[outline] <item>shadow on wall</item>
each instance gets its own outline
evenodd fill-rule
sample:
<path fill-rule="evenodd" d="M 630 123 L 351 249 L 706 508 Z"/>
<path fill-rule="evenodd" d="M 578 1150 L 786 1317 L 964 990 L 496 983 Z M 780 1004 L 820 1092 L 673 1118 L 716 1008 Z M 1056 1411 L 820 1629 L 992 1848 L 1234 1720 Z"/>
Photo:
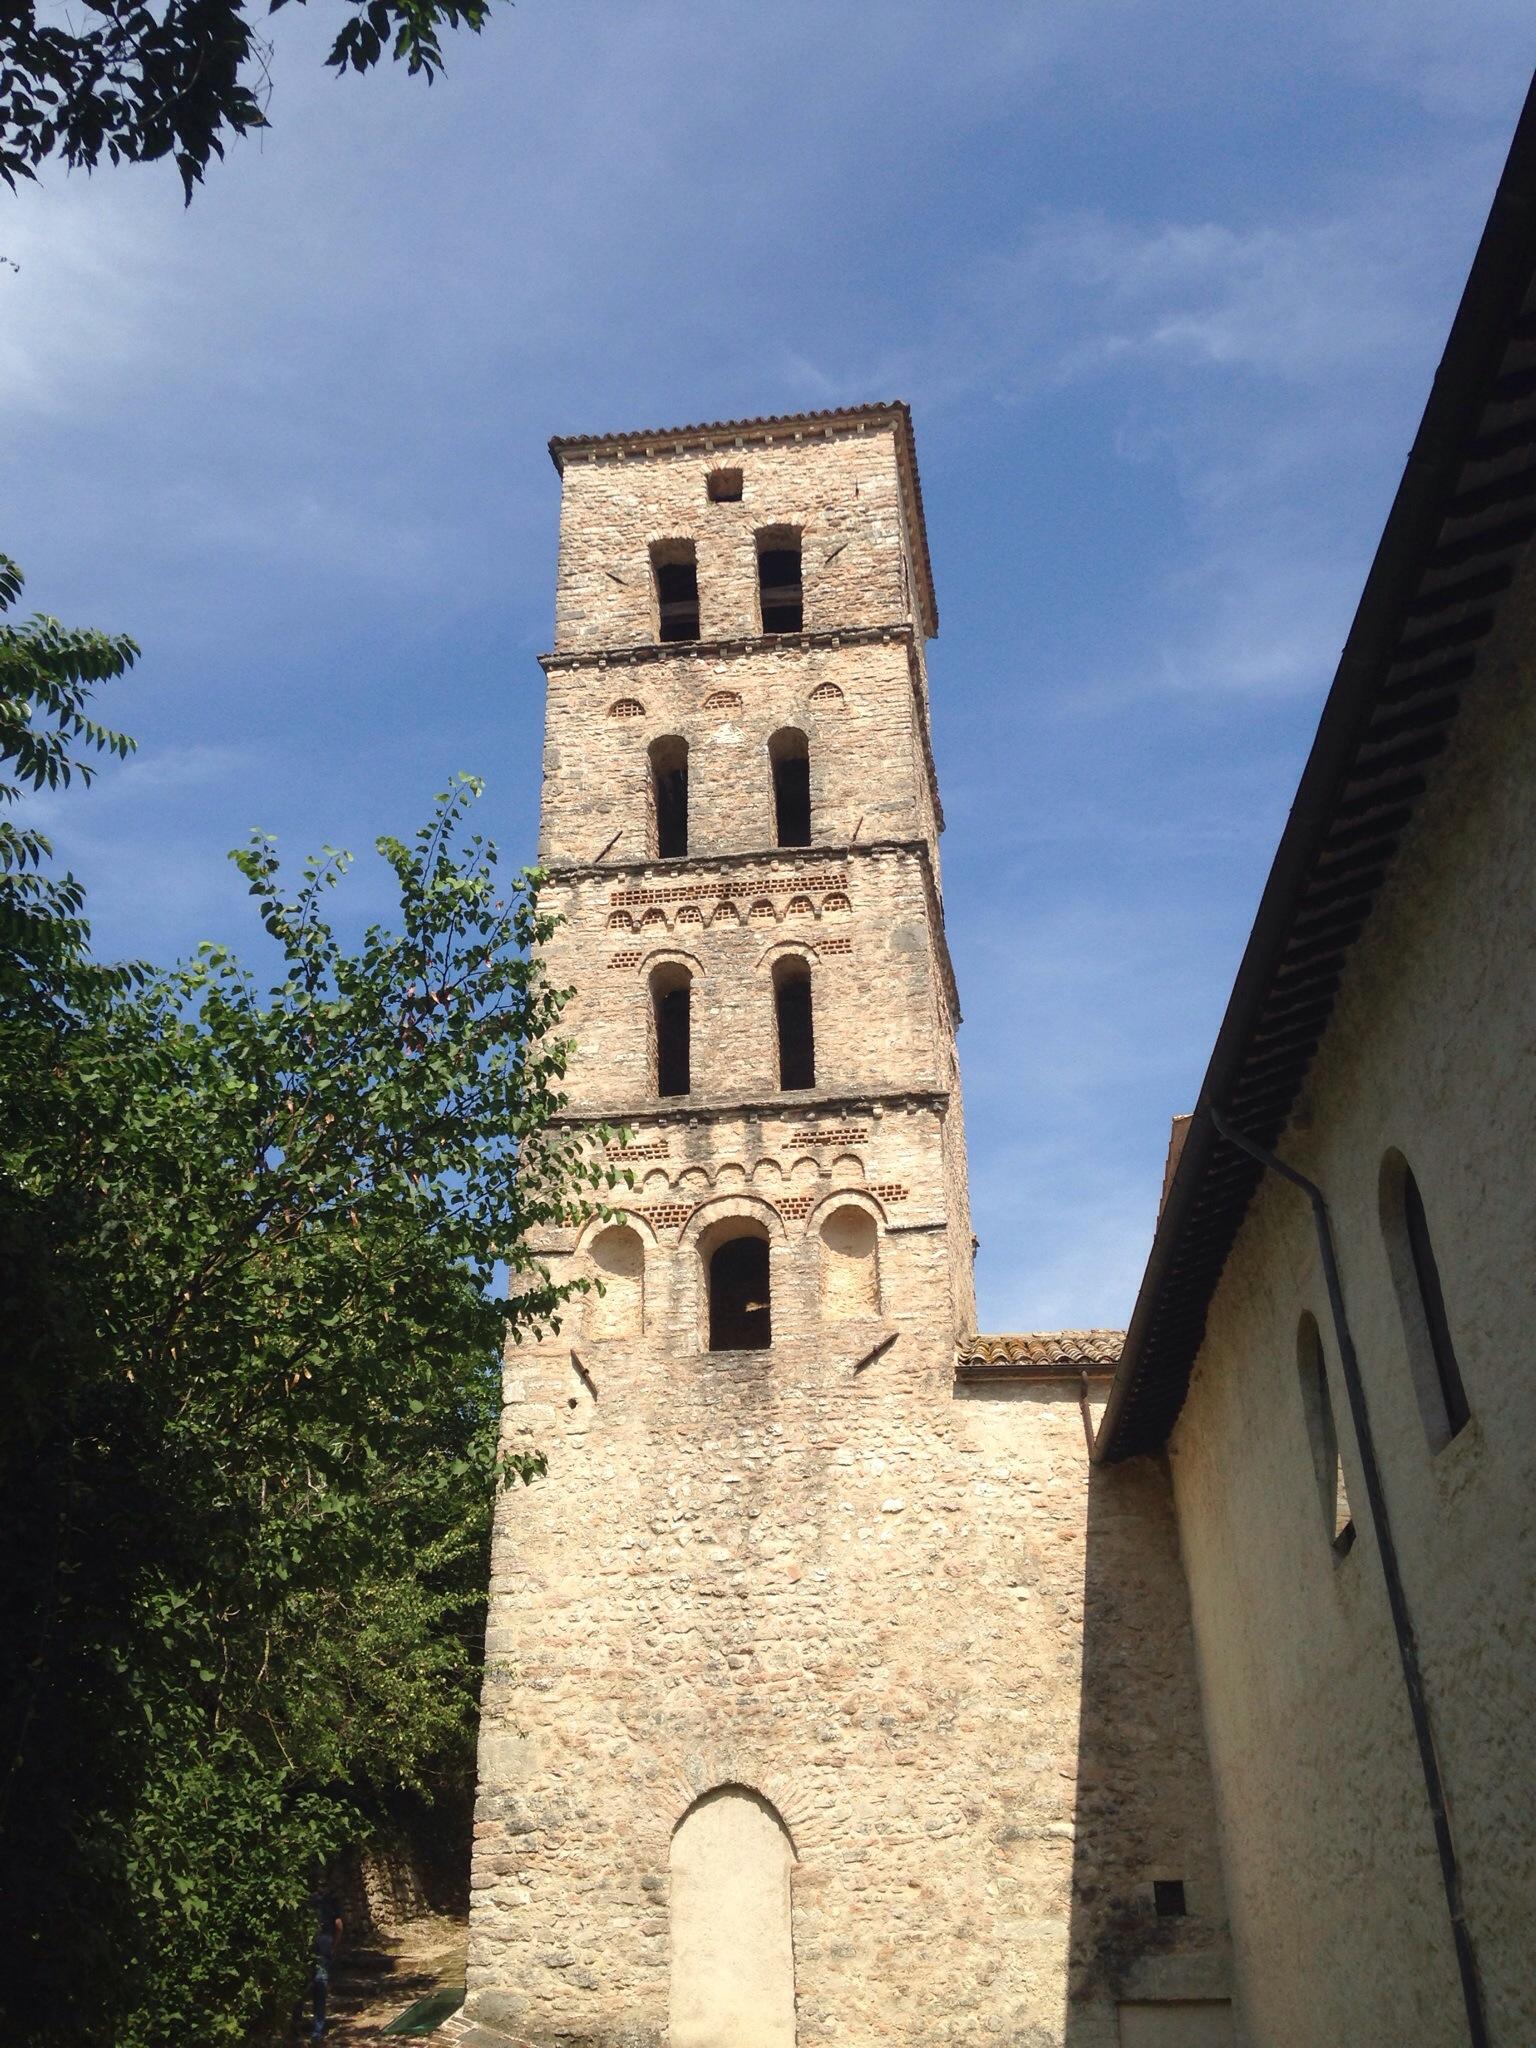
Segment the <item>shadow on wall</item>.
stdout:
<path fill-rule="evenodd" d="M 1168 1477 L 1163 1464 L 1143 1457 L 1114 1467 L 1089 1467 L 1078 1760 L 1069 1937 L 1069 1986 L 1063 2048 L 1235 2048 L 1225 1905 L 1187 1602 Z"/>
<path fill-rule="evenodd" d="M 452 1919 L 466 1919 L 469 1905 L 469 1876 L 474 1807 L 473 1788 L 469 1784 L 444 1793 L 432 1804 L 402 1794 L 381 1818 L 373 1838 L 344 1855 L 329 1880 L 338 1897 L 350 1939 L 372 1940 L 388 1929 L 428 1915 Z"/>

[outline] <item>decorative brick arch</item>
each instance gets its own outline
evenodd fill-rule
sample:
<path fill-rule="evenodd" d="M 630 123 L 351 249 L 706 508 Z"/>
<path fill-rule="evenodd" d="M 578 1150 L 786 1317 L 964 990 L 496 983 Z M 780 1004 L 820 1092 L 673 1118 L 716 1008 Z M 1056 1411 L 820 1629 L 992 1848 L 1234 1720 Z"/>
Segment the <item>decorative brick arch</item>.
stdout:
<path fill-rule="evenodd" d="M 655 1802 L 648 1807 L 637 1836 L 651 1868 L 665 1869 L 671 1838 L 691 1810 L 712 1793 L 735 1787 L 755 1794 L 773 1807 L 785 1827 L 798 1862 L 838 1832 L 836 1809 L 812 1770 L 784 1771 L 767 1763 L 755 1746 L 738 1748 L 726 1741 L 691 1753 L 666 1755 Z"/>
<path fill-rule="evenodd" d="M 756 960 L 756 971 L 760 971 L 766 966 L 781 958 L 796 959 L 803 961 L 807 967 L 820 963 L 820 949 L 812 939 L 798 936 L 794 938 L 776 939 L 767 945 Z"/>
<path fill-rule="evenodd" d="M 867 1186 L 848 1185 L 835 1187 L 816 1196 L 807 1213 L 803 1227 L 805 1236 L 813 1236 L 818 1230 L 825 1214 L 831 1207 L 846 1206 L 862 1208 L 874 1218 L 879 1233 L 888 1226 L 888 1213 L 883 1204 L 872 1194 Z"/>
<path fill-rule="evenodd" d="M 651 1223 L 641 1212 L 629 1210 L 619 1210 L 611 1217 L 592 1217 L 584 1224 L 573 1249 L 577 1255 L 588 1253 L 594 1240 L 606 1230 L 618 1226 L 631 1227 L 647 1247 L 656 1247 L 660 1242 Z"/>
<path fill-rule="evenodd" d="M 656 946 L 642 955 L 635 969 L 642 981 L 648 981 L 652 972 L 659 966 L 673 965 L 683 968 L 697 981 L 707 979 L 705 967 L 699 957 L 686 949 L 672 945 Z"/>
<path fill-rule="evenodd" d="M 737 1219 L 756 1221 L 766 1227 L 771 1242 L 783 1245 L 788 1242 L 788 1235 L 781 1212 L 772 1202 L 745 1186 L 727 1194 L 715 1194 L 704 1199 L 692 1211 L 679 1236 L 678 1245 L 697 1250 L 704 1235 L 718 1224 Z"/>

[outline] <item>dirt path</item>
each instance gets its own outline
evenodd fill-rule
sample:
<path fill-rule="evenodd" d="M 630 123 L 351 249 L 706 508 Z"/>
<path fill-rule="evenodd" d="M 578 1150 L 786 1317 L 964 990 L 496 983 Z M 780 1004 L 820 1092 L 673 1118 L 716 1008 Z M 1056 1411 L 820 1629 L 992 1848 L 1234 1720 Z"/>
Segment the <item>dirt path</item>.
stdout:
<path fill-rule="evenodd" d="M 390 2048 L 405 2037 L 382 2034 L 382 2028 L 435 1989 L 464 1984 L 466 1929 L 462 1921 L 428 1917 L 391 1928 L 367 1944 L 346 1950 L 338 1960 L 332 1994 L 332 2020 L 326 2039 L 345 2048 Z"/>

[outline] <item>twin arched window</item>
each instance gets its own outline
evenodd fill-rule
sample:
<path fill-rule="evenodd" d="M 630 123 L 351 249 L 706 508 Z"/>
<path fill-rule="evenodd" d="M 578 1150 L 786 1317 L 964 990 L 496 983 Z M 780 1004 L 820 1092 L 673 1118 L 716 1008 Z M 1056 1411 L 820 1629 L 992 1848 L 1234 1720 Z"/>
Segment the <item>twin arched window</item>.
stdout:
<path fill-rule="evenodd" d="M 794 526 L 764 527 L 756 536 L 759 626 L 762 634 L 799 633 L 804 627 L 804 606 L 801 532 Z M 696 543 L 688 538 L 657 540 L 650 549 L 655 592 L 657 637 L 661 643 L 697 641 L 701 631 Z M 713 502 L 732 502 L 711 492 Z M 722 478 L 740 473 L 719 471 Z"/>
<path fill-rule="evenodd" d="M 649 853 L 658 858 L 681 858 L 689 852 L 689 744 L 681 735 L 666 735 L 653 740 L 648 749 Z M 775 732 L 767 743 L 773 800 L 775 844 L 782 847 L 809 846 L 812 842 L 812 814 L 809 745 L 805 732 L 788 726 Z"/>
<path fill-rule="evenodd" d="M 1426 1210 L 1417 1180 L 1402 1153 L 1393 1150 L 1383 1159 L 1379 1187 L 1380 1220 L 1403 1327 L 1410 1370 L 1425 1435 L 1432 1452 L 1438 1452 L 1467 1426 L 1471 1413 L 1456 1353 Z M 1301 1401 L 1321 1516 L 1333 1550 L 1342 1555 L 1353 1545 L 1355 1532 L 1340 1455 L 1338 1429 L 1331 1400 L 1325 1353 L 1315 1317 L 1303 1314 L 1296 1339 Z"/>
<path fill-rule="evenodd" d="M 664 962 L 653 969 L 649 978 L 651 1059 L 650 1063 L 653 1091 L 663 1097 L 685 1096 L 691 1092 L 692 975 L 680 962 Z M 810 965 L 802 956 L 784 956 L 773 963 L 772 974 L 779 1089 L 784 1090 L 810 1089 L 816 1085 L 813 1002 Z"/>

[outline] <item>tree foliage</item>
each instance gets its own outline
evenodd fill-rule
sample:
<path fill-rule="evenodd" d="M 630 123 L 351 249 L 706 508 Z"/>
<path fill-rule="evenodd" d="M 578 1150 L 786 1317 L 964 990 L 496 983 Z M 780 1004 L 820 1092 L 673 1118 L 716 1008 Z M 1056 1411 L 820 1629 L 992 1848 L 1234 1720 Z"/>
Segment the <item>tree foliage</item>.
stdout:
<path fill-rule="evenodd" d="M 264 128 L 268 46 L 253 24 L 250 0 L 84 0 L 78 13 L 65 14 L 32 0 L 0 6 L 0 176 L 11 187 L 56 153 L 71 167 L 93 170 L 104 157 L 111 163 L 154 161 L 171 155 L 180 170 L 188 202 L 212 157 L 225 155 L 225 138 Z M 442 67 L 441 30 L 463 28 L 479 33 L 494 0 L 355 0 L 326 60 L 339 73 L 368 70 L 387 54 L 430 81 Z M 267 14 L 276 13 L 288 0 L 268 0 Z"/>
<path fill-rule="evenodd" d="M 46 834 L 18 822 L 12 813 L 24 795 L 93 779 L 95 754 L 127 755 L 133 741 L 91 719 L 87 708 L 93 687 L 124 674 L 138 656 L 138 647 L 126 636 L 67 629 L 43 615 L 25 622 L 0 624 L 0 1022 L 14 1027 L 22 1020 L 57 1022 L 58 1006 L 69 1003 L 82 981 L 102 978 L 88 969 L 83 890 L 72 875 L 51 875 L 44 866 L 53 851 Z M 9 558 L 0 554 L 0 615 L 13 609 L 24 585 L 20 570 Z"/>
<path fill-rule="evenodd" d="M 15 2040 L 137 2047 L 244 2040 L 303 1967 L 302 1903 L 317 1864 L 360 1836 L 392 1791 L 464 1776 L 473 1724 L 493 1479 L 533 1478 L 539 1459 L 496 1453 L 500 1346 L 551 1318 L 563 1297 L 530 1247 L 530 1233 L 584 1214 L 603 1175 L 558 1127 L 561 995 L 542 975 L 537 875 L 498 880 L 495 846 L 467 829 L 477 784 L 460 779 L 413 842 L 380 841 L 399 890 L 399 918 L 346 947 L 326 916 L 346 858 L 327 851 L 289 887 L 268 839 L 236 855 L 280 967 L 268 988 L 217 945 L 174 971 L 113 978 L 88 971 L 78 888 L 37 877 L 43 844 L 20 839 L 5 884 L 40 882 L 3 907 L 30 950 L 0 982 L 0 1310 L 12 1341 L 9 1397 L 1 1413 L 0 1730 L 0 2017 Z M 35 787 L 78 771 L 78 746 L 125 745 L 86 719 L 80 671 L 125 665 L 132 649 L 37 622 L 5 643 L 0 765 Z M 498 1259 L 512 1270 L 513 1290 L 492 1290 Z"/>

